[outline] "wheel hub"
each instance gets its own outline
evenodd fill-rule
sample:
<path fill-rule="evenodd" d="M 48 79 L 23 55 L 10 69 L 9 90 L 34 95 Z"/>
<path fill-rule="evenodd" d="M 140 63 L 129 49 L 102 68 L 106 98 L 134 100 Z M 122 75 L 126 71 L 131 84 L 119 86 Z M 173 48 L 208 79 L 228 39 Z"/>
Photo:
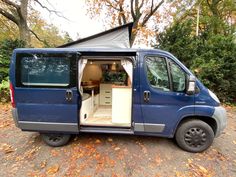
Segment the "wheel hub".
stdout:
<path fill-rule="evenodd" d="M 203 146 L 206 142 L 206 134 L 204 130 L 199 128 L 190 128 L 190 129 L 186 131 L 184 138 L 185 142 L 190 146 L 192 147 L 196 147 Z"/>

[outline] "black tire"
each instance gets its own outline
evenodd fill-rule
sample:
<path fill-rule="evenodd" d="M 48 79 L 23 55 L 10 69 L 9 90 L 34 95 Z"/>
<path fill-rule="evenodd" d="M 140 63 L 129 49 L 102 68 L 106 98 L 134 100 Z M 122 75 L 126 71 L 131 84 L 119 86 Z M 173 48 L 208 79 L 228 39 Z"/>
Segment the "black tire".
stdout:
<path fill-rule="evenodd" d="M 203 151 L 210 147 L 213 142 L 214 138 L 214 133 L 211 127 L 206 123 L 200 120 L 188 120 L 190 121 L 183 122 L 178 128 L 176 132 L 175 137 L 176 141 L 180 148 L 189 152 L 194 152 L 194 153 Z"/>
<path fill-rule="evenodd" d="M 41 136 L 44 142 L 50 146 L 55 147 L 63 146 L 63 145 L 67 144 L 70 139 L 71 135 L 69 134 L 56 134 L 42 133 Z"/>

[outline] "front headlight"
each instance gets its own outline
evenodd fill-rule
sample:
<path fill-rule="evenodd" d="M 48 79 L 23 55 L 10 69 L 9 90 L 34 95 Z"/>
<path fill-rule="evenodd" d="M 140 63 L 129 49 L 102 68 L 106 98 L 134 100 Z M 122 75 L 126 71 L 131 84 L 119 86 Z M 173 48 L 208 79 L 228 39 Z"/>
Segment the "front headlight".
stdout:
<path fill-rule="evenodd" d="M 210 90 L 208 89 L 210 95 L 216 102 L 220 103 L 219 99 L 218 98 L 215 94 L 216 93 L 214 93 Z"/>

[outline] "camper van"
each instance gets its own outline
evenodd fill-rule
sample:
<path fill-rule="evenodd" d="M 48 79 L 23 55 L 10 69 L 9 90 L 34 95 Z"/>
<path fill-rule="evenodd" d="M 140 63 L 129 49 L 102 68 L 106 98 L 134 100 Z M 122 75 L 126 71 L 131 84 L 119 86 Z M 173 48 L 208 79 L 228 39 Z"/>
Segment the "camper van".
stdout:
<path fill-rule="evenodd" d="M 177 59 L 171 54 L 165 51 L 152 49 L 110 48 L 55 48 L 53 49 L 16 49 L 13 53 L 10 69 L 10 86 L 13 118 L 17 127 L 24 131 L 32 131 L 39 132 L 46 143 L 51 146 L 62 146 L 68 142 L 72 134 L 80 134 L 80 132 L 157 136 L 161 137 L 174 138 L 179 146 L 183 149 L 190 152 L 201 152 L 207 149 L 213 142 L 214 138 L 219 136 L 226 126 L 226 113 L 215 94 L 208 89 Z"/>

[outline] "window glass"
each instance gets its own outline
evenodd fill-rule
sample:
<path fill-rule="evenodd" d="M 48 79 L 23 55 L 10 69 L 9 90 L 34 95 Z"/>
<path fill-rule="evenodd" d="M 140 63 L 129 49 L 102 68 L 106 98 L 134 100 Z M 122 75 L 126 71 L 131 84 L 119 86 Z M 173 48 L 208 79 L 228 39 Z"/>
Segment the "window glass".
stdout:
<path fill-rule="evenodd" d="M 186 84 L 186 75 L 184 71 L 175 63 L 172 61 L 170 61 L 170 67 L 171 75 L 173 83 L 173 91 L 179 92 L 183 92 L 185 90 Z"/>
<path fill-rule="evenodd" d="M 145 61 L 146 61 L 147 69 L 147 75 L 150 85 L 155 88 L 158 89 L 165 91 L 169 91 L 170 90 L 168 74 L 167 67 L 165 59 L 160 57 L 154 56 L 149 56 L 151 57 L 147 57 Z"/>
<path fill-rule="evenodd" d="M 35 56 L 31 57 L 23 57 L 21 60 L 21 83 L 26 86 L 60 86 L 58 87 L 68 86 L 70 82 L 70 59 L 66 57 L 42 57 Z"/>

